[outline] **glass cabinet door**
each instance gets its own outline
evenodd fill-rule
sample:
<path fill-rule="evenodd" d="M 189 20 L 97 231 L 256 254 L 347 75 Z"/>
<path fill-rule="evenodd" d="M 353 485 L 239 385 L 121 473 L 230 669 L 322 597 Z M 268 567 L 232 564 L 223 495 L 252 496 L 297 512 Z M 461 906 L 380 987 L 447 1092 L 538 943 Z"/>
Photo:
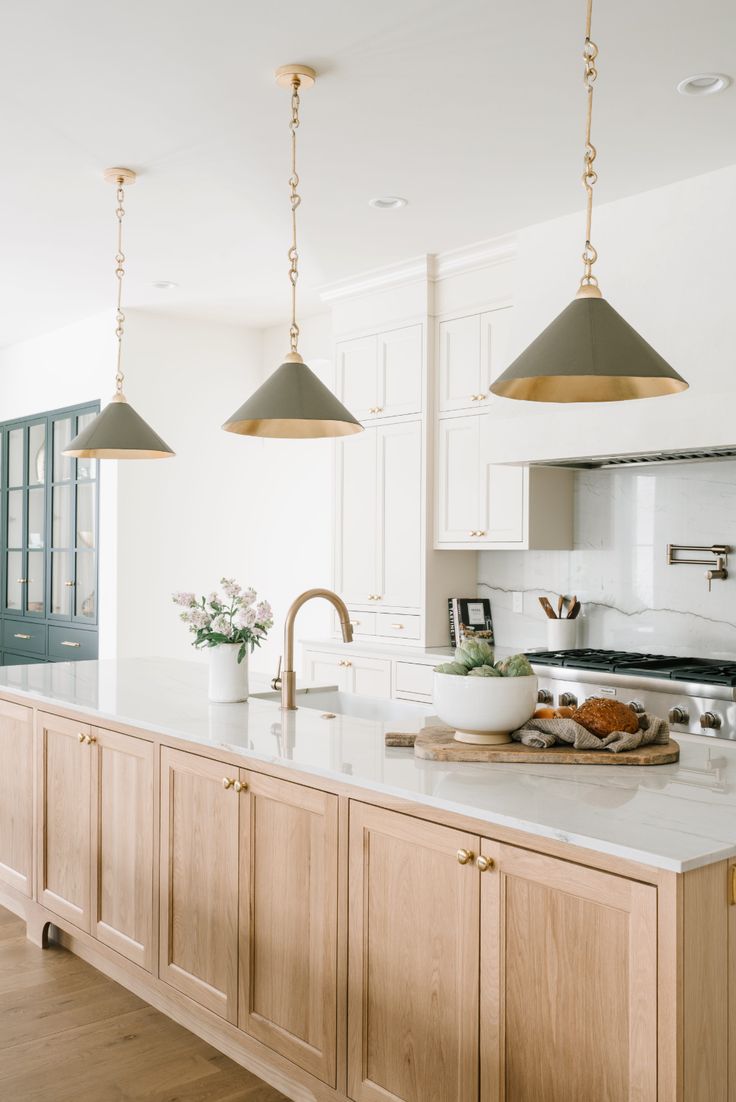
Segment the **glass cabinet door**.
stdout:
<path fill-rule="evenodd" d="M 6 454 L 7 488 L 5 498 L 5 574 L 4 610 L 12 614 L 45 617 L 46 479 L 46 418 L 25 426 L 11 427 L 6 434 Z"/>
<path fill-rule="evenodd" d="M 97 463 L 95 459 L 85 458 L 76 460 L 74 549 L 75 553 L 75 581 L 73 619 L 93 625 L 97 620 Z M 97 415 L 93 412 L 78 416 L 77 432 L 81 432 Z"/>
<path fill-rule="evenodd" d="M 62 453 L 74 435 L 74 417 L 70 415 L 53 419 L 51 423 L 52 454 L 50 476 L 51 512 L 50 591 L 50 617 L 58 617 L 67 620 L 71 618 L 74 587 L 74 514 L 73 505 L 74 483 L 74 460 Z"/>

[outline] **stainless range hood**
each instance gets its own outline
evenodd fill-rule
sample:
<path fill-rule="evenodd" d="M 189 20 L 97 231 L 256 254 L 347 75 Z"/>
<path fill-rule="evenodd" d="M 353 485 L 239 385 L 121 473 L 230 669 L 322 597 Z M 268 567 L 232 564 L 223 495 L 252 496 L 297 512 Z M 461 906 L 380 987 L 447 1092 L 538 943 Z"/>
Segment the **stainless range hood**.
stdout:
<path fill-rule="evenodd" d="M 648 452 L 600 456 L 588 456 L 577 458 L 565 458 L 557 460 L 540 460 L 532 461 L 527 465 L 579 470 L 610 469 L 631 466 L 646 466 L 677 463 L 687 463 L 736 459 L 736 445 L 696 449 Z"/>

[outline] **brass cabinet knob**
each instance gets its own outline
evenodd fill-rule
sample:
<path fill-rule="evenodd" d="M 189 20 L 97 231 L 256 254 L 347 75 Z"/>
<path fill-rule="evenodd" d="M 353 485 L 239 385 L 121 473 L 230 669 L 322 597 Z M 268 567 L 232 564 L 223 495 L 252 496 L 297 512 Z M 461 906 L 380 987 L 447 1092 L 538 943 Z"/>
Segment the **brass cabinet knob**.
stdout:
<path fill-rule="evenodd" d="M 405 624 L 399 623 L 394 623 L 390 625 L 392 629 L 400 630 L 404 629 Z"/>
<path fill-rule="evenodd" d="M 79 732 L 78 736 L 78 740 L 80 744 L 85 743 L 86 739 L 86 737 L 85 733 L 81 732 Z"/>
<path fill-rule="evenodd" d="M 458 863 L 465 865 L 472 862 L 474 856 L 473 852 L 466 849 L 458 849 L 456 855 Z"/>
<path fill-rule="evenodd" d="M 240 793 L 247 790 L 247 783 L 236 780 L 233 787 L 236 793 Z"/>
<path fill-rule="evenodd" d="M 235 778 L 224 777 L 222 780 L 222 784 L 224 789 L 228 789 L 234 786 L 235 782 Z"/>
<path fill-rule="evenodd" d="M 476 859 L 476 866 L 481 873 L 491 870 L 495 867 L 495 863 L 493 859 L 480 854 Z"/>
<path fill-rule="evenodd" d="M 85 738 L 87 745 L 91 745 L 97 742 L 95 735 L 87 735 Z"/>

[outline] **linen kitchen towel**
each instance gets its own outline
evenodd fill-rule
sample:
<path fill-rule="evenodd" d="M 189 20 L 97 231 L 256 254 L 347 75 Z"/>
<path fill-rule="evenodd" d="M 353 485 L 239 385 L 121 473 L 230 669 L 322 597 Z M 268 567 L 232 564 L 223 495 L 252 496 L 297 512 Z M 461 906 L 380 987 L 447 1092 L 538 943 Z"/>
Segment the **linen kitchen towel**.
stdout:
<path fill-rule="evenodd" d="M 645 714 L 640 717 L 640 729 L 634 733 L 616 731 L 600 738 L 575 721 L 569 718 L 547 719 L 531 719 L 521 728 L 512 733 L 512 739 L 532 748 L 545 749 L 558 744 L 565 744 L 580 750 L 600 750 L 607 749 L 615 753 L 630 750 L 653 743 L 666 744 L 669 740 L 669 725 L 666 720 Z"/>

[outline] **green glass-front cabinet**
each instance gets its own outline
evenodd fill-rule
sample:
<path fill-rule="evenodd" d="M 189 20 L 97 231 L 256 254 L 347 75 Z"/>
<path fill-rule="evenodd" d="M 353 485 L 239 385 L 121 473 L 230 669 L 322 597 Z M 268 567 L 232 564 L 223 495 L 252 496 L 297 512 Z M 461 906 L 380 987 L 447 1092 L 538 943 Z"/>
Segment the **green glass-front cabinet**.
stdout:
<path fill-rule="evenodd" d="M 0 529 L 2 541 L 0 627 L 0 665 L 96 658 L 98 647 L 98 512 L 99 492 L 96 460 L 64 457 L 63 451 L 71 439 L 95 417 L 100 406 L 96 403 L 46 413 L 0 425 L 2 519 Z"/>

